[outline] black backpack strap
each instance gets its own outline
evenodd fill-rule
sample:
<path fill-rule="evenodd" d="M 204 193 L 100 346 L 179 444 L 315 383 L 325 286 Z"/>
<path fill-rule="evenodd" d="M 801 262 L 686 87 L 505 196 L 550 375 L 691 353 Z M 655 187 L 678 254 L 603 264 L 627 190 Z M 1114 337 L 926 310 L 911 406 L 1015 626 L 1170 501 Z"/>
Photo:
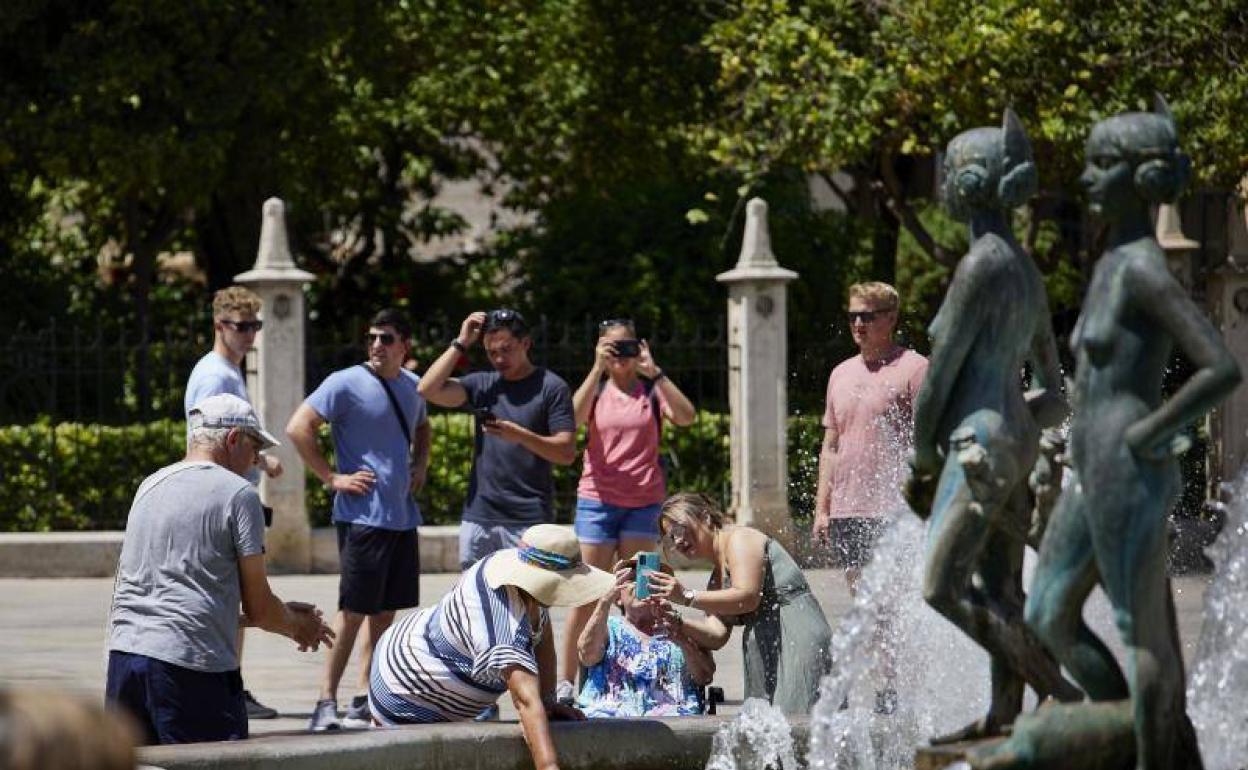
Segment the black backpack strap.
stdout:
<path fill-rule="evenodd" d="M 371 374 L 380 382 L 388 397 L 405 439 L 405 446 L 410 447 L 412 440 L 412 434 L 407 421 L 403 414 L 399 404 L 397 398 L 384 378 L 371 368 L 365 364 L 360 364 L 363 368 Z"/>
<path fill-rule="evenodd" d="M 657 429 L 660 439 L 662 438 L 662 417 L 661 403 L 659 400 L 657 392 L 657 383 L 654 379 L 641 378 L 643 383 L 643 389 L 651 404 Z"/>

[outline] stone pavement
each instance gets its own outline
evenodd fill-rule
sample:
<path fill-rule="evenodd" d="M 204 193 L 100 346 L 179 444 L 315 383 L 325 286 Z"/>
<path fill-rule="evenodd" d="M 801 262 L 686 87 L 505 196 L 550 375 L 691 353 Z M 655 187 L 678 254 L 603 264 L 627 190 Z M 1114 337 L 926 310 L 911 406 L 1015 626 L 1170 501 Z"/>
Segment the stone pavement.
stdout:
<path fill-rule="evenodd" d="M 96 695 L 102 694 L 106 664 L 104 645 L 107 612 L 112 590 L 112 579 L 1 579 L 0 584 L 0 685 L 65 689 Z M 283 718 L 251 722 L 253 734 L 304 729 L 319 688 L 324 653 L 299 653 L 287 639 L 253 629 L 248 634 L 243 666 L 246 685 L 262 702 L 279 710 Z M 1176 603 L 1185 656 L 1190 662 L 1199 636 L 1203 594 L 1208 578 L 1198 576 L 1175 579 Z M 336 605 L 337 575 L 291 575 L 271 577 L 275 592 L 284 599 L 310 601 L 328 611 Z M 723 651 L 717 653 L 716 685 L 723 687 L 728 701 L 722 713 L 733 713 L 743 697 L 739 632 Z M 851 604 L 839 571 L 807 570 L 807 576 L 833 627 Z M 422 576 L 422 597 L 429 604 L 444 594 L 458 576 L 451 574 Z M 353 660 L 344 678 L 339 700 L 342 707 L 356 690 L 359 672 Z M 682 572 L 679 577 L 689 586 L 705 585 L 706 572 Z M 552 614 L 557 634 L 561 634 L 566 611 L 555 610 Z M 516 718 L 508 697 L 501 698 L 504 719 Z"/>

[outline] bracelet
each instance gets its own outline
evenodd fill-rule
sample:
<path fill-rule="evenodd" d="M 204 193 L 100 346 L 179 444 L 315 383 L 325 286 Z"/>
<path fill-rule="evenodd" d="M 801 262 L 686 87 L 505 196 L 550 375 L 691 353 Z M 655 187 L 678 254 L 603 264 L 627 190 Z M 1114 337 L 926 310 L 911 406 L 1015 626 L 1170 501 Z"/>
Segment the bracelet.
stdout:
<path fill-rule="evenodd" d="M 457 339 L 451 340 L 450 346 L 462 354 L 467 354 L 467 350 L 466 346 Z"/>
<path fill-rule="evenodd" d="M 651 377 L 651 381 L 656 384 L 667 376 L 660 368 L 655 375 Z"/>

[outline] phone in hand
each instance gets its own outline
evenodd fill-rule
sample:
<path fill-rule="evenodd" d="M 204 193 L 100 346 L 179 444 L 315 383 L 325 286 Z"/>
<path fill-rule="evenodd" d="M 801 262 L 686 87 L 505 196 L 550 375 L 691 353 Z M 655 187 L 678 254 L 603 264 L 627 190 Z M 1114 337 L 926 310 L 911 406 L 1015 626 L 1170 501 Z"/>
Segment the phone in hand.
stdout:
<path fill-rule="evenodd" d="M 493 414 L 489 408 L 485 407 L 477 407 L 472 410 L 478 420 L 485 424 L 493 423 L 497 421 L 497 417 Z"/>
<path fill-rule="evenodd" d="M 637 358 L 640 354 L 640 341 L 636 339 L 620 339 L 612 342 L 612 348 L 616 357 L 621 358 Z"/>
<path fill-rule="evenodd" d="M 643 551 L 636 553 L 636 582 L 635 595 L 639 600 L 651 596 L 649 573 L 660 570 L 660 558 L 658 552 Z"/>

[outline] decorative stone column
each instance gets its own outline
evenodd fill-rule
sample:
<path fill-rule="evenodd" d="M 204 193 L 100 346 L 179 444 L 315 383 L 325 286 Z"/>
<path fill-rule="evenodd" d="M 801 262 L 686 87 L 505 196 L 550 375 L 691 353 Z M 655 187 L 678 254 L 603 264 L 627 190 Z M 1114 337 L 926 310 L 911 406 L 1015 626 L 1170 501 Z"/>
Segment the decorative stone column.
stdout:
<path fill-rule="evenodd" d="M 794 538 L 788 504 L 787 427 L 787 283 L 797 277 L 797 273 L 780 267 L 770 247 L 766 202 L 757 197 L 748 203 L 743 243 L 736 268 L 718 275 L 716 280 L 729 286 L 728 314 L 729 342 L 728 352 L 732 491 L 729 509 L 738 523 L 752 525 L 791 546 Z"/>
<path fill-rule="evenodd" d="M 1233 195 L 1228 205 L 1228 259 L 1209 273 L 1207 295 L 1213 321 L 1221 333 L 1232 355 L 1248 375 L 1248 207 Z M 1225 482 L 1233 482 L 1248 464 L 1248 386 L 1242 383 L 1226 401 L 1215 410 L 1210 419 L 1211 449 L 1208 468 L 1209 497 L 1223 499 L 1218 484 Z M 1248 193 L 1248 177 L 1241 186 L 1241 193 Z"/>
<path fill-rule="evenodd" d="M 1181 285 L 1191 294 L 1194 287 L 1194 272 L 1191 259 L 1201 244 L 1187 237 L 1182 230 L 1180 213 L 1177 207 L 1171 204 L 1163 204 L 1158 207 L 1155 235 L 1166 256 L 1168 268 Z"/>
<path fill-rule="evenodd" d="M 254 359 L 258 362 L 254 371 L 248 369 L 248 390 L 262 422 L 268 431 L 282 439 L 289 418 L 304 398 L 305 314 L 303 289 L 315 276 L 296 267 L 289 249 L 282 200 L 270 197 L 263 205 L 262 227 L 255 269 L 234 276 L 236 281 L 251 288 L 262 298 L 264 327 L 257 339 Z M 305 509 L 304 466 L 292 444 L 284 440 L 281 446 L 274 449 L 284 466 L 284 473 L 274 480 L 263 475 L 260 488 L 261 498 L 274 510 L 273 523 L 265 538 L 269 566 L 278 571 L 309 572 L 311 564 L 310 529 Z"/>

